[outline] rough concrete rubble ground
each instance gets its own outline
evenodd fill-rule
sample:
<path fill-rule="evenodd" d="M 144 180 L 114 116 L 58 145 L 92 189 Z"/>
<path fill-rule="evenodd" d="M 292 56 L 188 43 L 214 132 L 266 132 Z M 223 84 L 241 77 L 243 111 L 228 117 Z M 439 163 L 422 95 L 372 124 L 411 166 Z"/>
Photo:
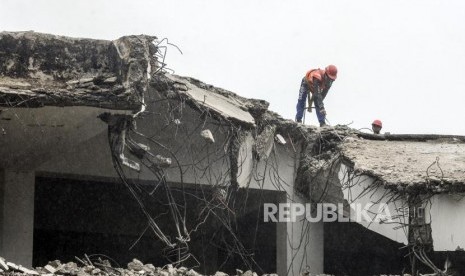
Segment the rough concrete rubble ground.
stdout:
<path fill-rule="evenodd" d="M 34 269 L 28 269 L 15 264 L 9 263 L 0 257 L 0 275 L 16 276 L 27 275 L 38 275 L 49 276 L 60 275 L 83 276 L 118 276 L 122 275 L 129 276 L 141 276 L 145 275 L 150 276 L 203 276 L 193 269 L 182 267 L 175 267 L 171 264 L 161 267 L 156 267 L 149 263 L 145 264 L 136 259 L 127 264 L 127 268 L 123 268 L 113 267 L 109 260 L 96 260 L 92 261 L 87 258 L 79 259 L 80 264 L 73 262 L 62 263 L 58 260 L 51 261 L 43 267 L 38 267 Z M 244 271 L 237 269 L 235 274 L 230 275 L 245 276 L 258 276 L 258 274 L 250 270 Z M 225 272 L 218 271 L 213 276 L 229 276 Z M 303 273 L 303 275 L 310 276 L 319 276 L 315 274 L 309 274 Z M 262 274 L 265 276 L 277 276 L 277 274 Z M 320 276 L 325 276 L 325 274 L 320 274 Z"/>

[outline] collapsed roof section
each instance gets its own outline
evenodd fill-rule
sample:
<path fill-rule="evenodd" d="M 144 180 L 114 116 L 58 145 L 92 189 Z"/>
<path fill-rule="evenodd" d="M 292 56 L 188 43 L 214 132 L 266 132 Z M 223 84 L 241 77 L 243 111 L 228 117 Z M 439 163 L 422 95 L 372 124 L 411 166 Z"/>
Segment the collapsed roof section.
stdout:
<path fill-rule="evenodd" d="M 405 135 L 400 139 L 380 140 L 356 139 L 347 139 L 341 144 L 342 154 L 347 162 L 356 172 L 377 178 L 387 187 L 402 192 L 413 193 L 427 191 L 435 193 L 456 192 L 465 192 L 465 137 L 454 137 L 427 135 L 428 141 L 417 141 L 423 140 L 421 135 L 413 136 L 406 140 Z M 383 138 L 380 135 L 377 139 Z"/>
<path fill-rule="evenodd" d="M 150 74 L 157 66 L 155 57 L 156 47 L 152 42 L 157 38 L 145 35 L 135 36 L 126 36 L 113 41 L 73 38 L 30 32 L 0 32 L 0 105 L 12 107 L 67 106 L 89 106 L 113 109 L 138 111 L 143 107 L 143 94 L 147 88 Z"/>
<path fill-rule="evenodd" d="M 206 112 L 218 121 L 232 124 L 243 130 L 252 131 L 259 157 L 263 156 L 276 134 L 280 134 L 282 139 L 298 147 L 298 142 L 303 142 L 302 148 L 296 149 L 302 152 L 296 183 L 298 189 L 305 194 L 309 193 L 313 184 L 324 175 L 318 173 L 329 167 L 338 167 L 337 163 L 342 161 L 356 172 L 377 178 L 388 187 L 399 191 L 414 192 L 419 189 L 437 192 L 465 191 L 465 172 L 462 165 L 465 160 L 465 137 L 424 135 L 369 135 L 344 126 L 319 129 L 286 120 L 268 109 L 268 102 L 261 100 L 244 98 L 231 92 L 203 83 L 198 80 L 164 73 L 157 62 L 156 37 L 143 35 L 137 36 L 126 36 L 113 41 L 73 38 L 30 32 L 1 32 L 0 37 L 0 105 L 11 107 L 70 106 L 88 106 L 137 112 L 144 109 L 144 102 L 150 86 L 166 98 L 182 101 L 202 113 Z"/>
<path fill-rule="evenodd" d="M 337 126 L 333 128 L 324 128 L 314 132 L 306 132 L 305 137 L 306 141 L 303 146 L 303 152 L 296 178 L 296 188 L 315 202 L 343 202 L 341 190 L 346 186 L 340 175 L 341 164 L 345 165 L 352 176 L 368 176 L 376 180 L 376 185 L 380 184 L 396 193 L 413 195 L 447 193 L 465 193 L 465 136 L 446 135 L 396 134 L 376 135 L 364 133 L 344 126 Z"/>

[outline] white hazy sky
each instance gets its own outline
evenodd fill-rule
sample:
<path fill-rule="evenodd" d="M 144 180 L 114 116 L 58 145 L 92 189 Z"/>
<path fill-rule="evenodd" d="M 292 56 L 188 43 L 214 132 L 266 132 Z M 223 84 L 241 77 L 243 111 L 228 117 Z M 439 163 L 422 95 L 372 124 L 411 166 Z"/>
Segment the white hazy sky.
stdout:
<path fill-rule="evenodd" d="M 394 133 L 428 133 L 465 135 L 465 1 L 393 0 L 309 1 L 259 0 L 195 0 L 109 1 L 87 0 L 74 1 L 58 0 L 0 0 L 0 29 L 7 31 L 31 30 L 67 36 L 106 39 L 115 39 L 123 35 L 148 34 L 167 39 L 181 48 L 184 54 L 179 54 L 175 48 L 169 48 L 166 61 L 176 74 L 194 77 L 211 84 L 225 88 L 246 97 L 265 99 L 270 103 L 270 109 L 293 120 L 300 81 L 307 69 L 334 64 L 339 68 L 339 74 L 325 101 L 329 122 L 334 125 L 351 123 L 354 128 L 369 127 L 373 119 L 382 119 L 384 126 L 383 131 Z M 306 123 L 317 124 L 315 113 L 307 114 Z"/>

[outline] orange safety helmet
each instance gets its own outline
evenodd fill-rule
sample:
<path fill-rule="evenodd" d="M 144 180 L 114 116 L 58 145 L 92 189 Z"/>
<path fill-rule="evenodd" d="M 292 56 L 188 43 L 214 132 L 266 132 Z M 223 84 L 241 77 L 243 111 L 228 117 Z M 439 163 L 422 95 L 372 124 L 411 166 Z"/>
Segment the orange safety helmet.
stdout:
<path fill-rule="evenodd" d="M 382 122 L 379 120 L 374 120 L 372 124 L 373 125 L 380 127 L 382 127 Z"/>
<path fill-rule="evenodd" d="M 333 80 L 336 80 L 337 76 L 337 67 L 334 65 L 328 65 L 325 69 L 326 74 Z"/>

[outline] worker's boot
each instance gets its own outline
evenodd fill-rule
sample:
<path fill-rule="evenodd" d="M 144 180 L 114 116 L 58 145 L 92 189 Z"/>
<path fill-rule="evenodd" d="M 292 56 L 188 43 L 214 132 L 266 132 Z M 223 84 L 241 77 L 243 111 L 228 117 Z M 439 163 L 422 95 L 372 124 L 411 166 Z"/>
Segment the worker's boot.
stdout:
<path fill-rule="evenodd" d="M 320 127 L 324 127 L 328 125 L 324 122 L 320 122 Z"/>

